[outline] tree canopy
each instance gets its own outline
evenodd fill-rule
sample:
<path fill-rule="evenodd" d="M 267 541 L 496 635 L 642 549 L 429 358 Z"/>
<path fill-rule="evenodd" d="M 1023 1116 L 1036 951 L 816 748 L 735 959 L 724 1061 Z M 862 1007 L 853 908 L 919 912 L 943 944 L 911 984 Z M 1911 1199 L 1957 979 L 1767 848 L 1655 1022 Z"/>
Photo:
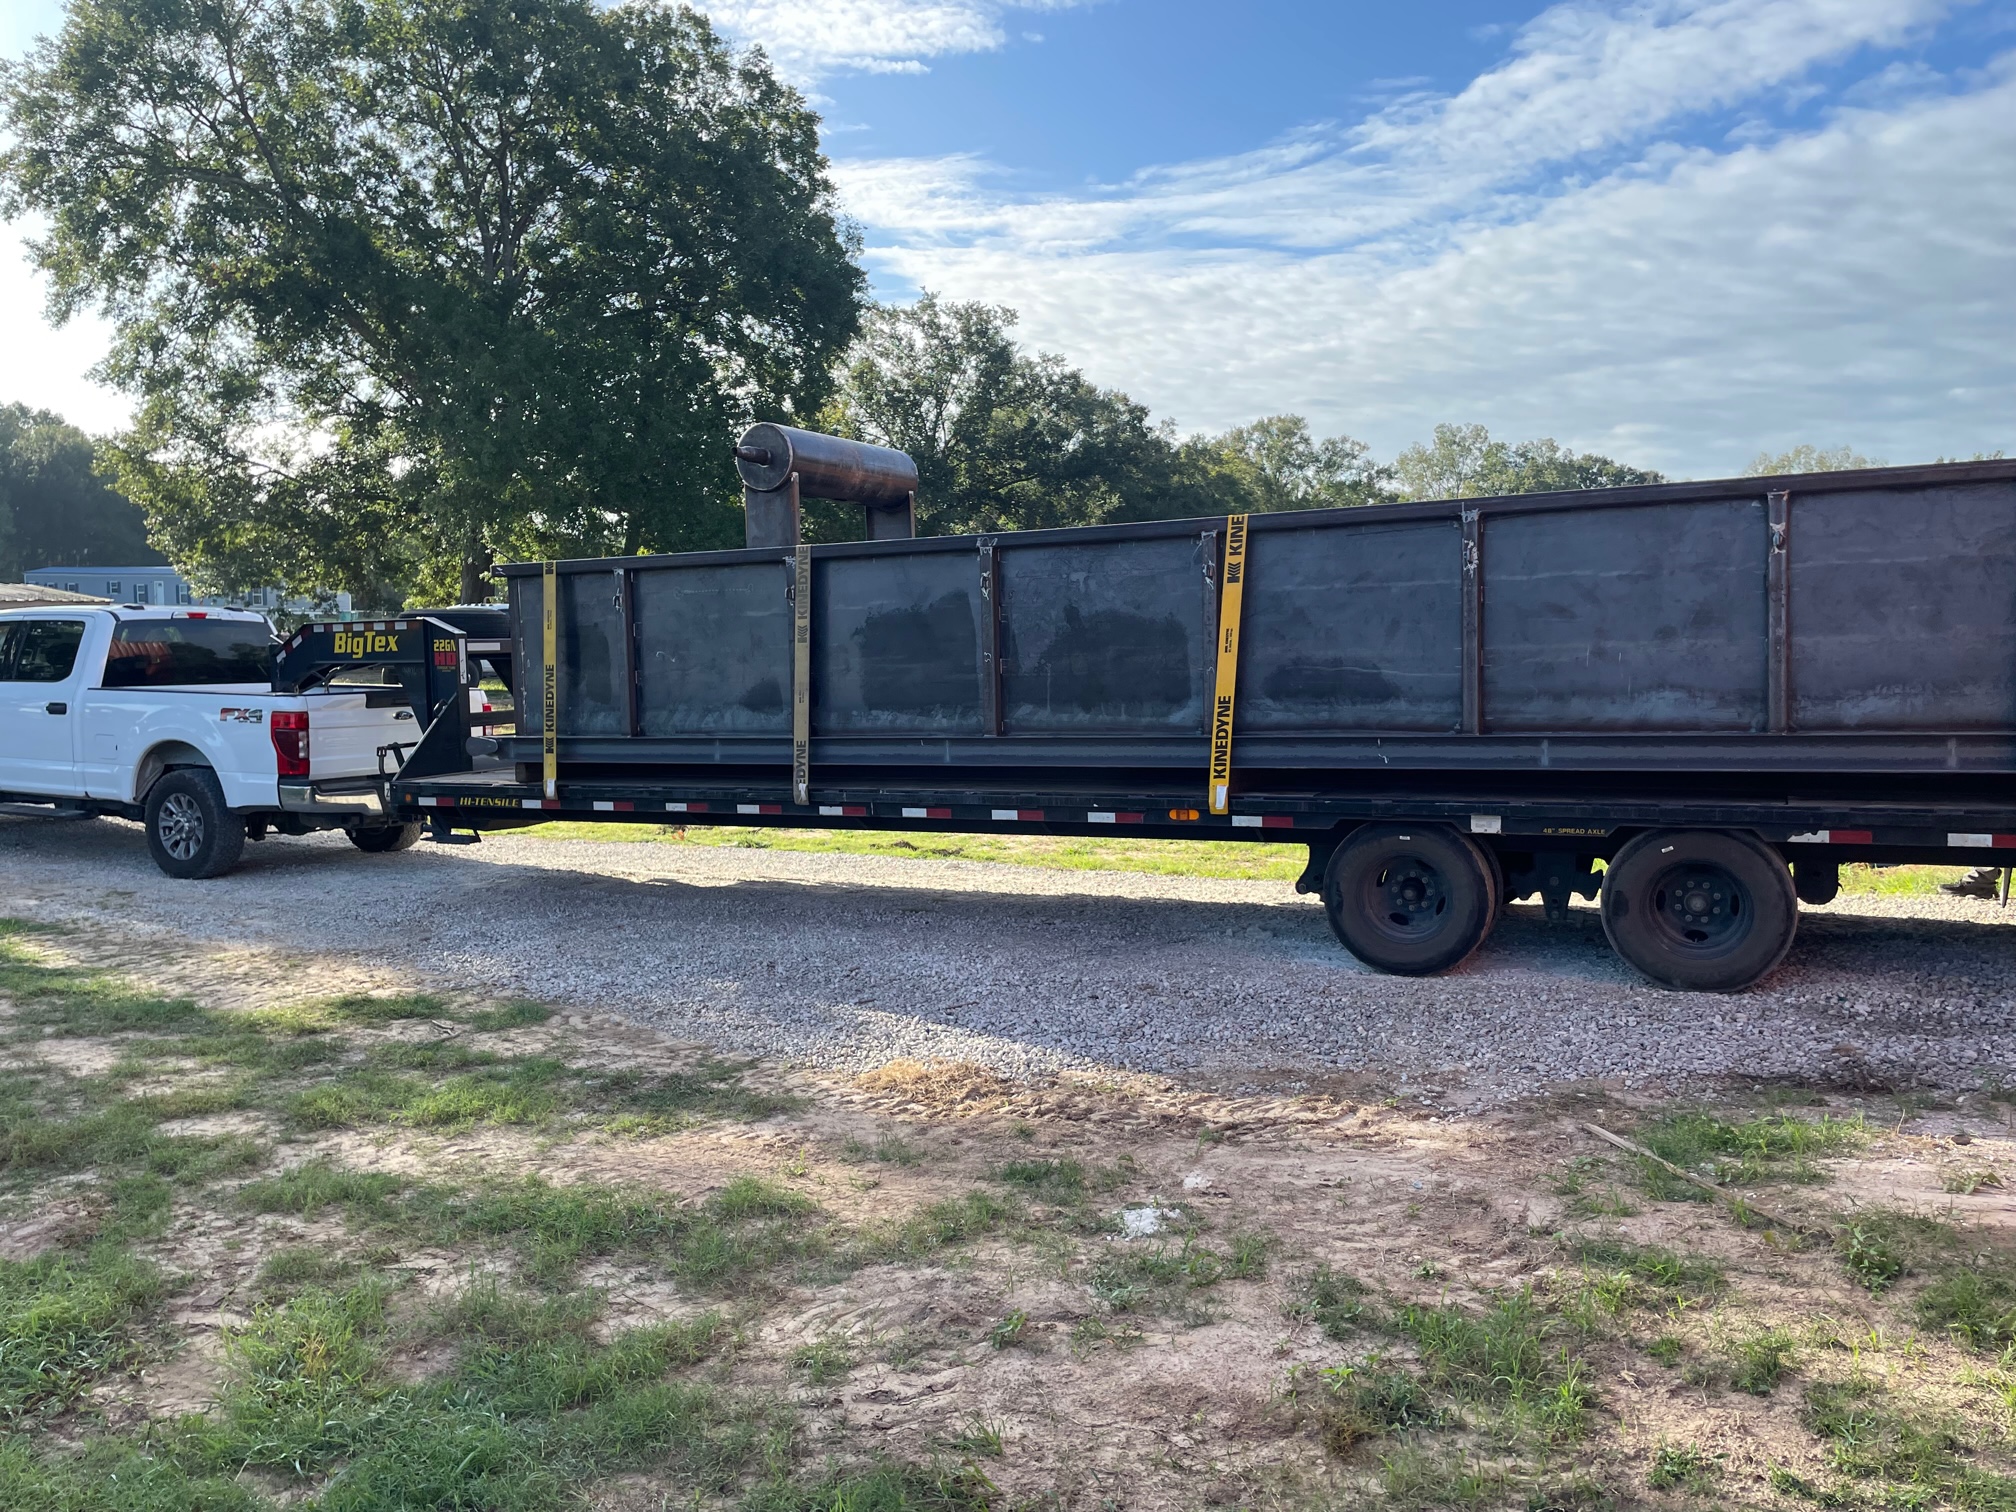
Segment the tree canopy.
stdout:
<path fill-rule="evenodd" d="M 121 485 L 147 509 L 157 540 L 198 577 L 352 589 L 383 600 L 407 591 L 473 594 L 496 554 L 728 544 L 739 534 L 725 437 L 757 414 L 809 421 L 830 391 L 834 362 L 856 332 L 862 283 L 851 233 L 836 213 L 814 115 L 757 53 L 735 55 L 695 13 L 637 2 L 604 9 L 588 0 L 72 0 L 62 31 L 5 72 L 4 208 L 48 217 L 35 256 L 52 281 L 55 317 L 99 305 L 118 328 L 108 375 L 140 396 L 139 420 L 115 451 Z"/>
<path fill-rule="evenodd" d="M 927 292 L 911 306 L 873 308 L 846 360 L 822 423 L 836 432 L 906 450 L 918 463 L 920 527 L 939 534 L 1115 520 L 1346 506 L 1393 501 L 1603 487 L 1663 481 L 1662 475 L 1591 453 L 1575 453 L 1549 438 L 1512 444 L 1493 440 L 1484 426 L 1437 425 L 1432 443 L 1409 448 L 1391 466 L 1377 463 L 1366 444 L 1348 436 L 1316 437 L 1302 416 L 1280 413 L 1219 433 L 1179 439 L 1170 425 L 1152 425 L 1147 410 L 1123 393 L 1099 387 L 1055 355 L 1028 355 L 1014 341 L 1015 313 L 1000 306 L 945 301 Z M 849 526 L 837 515 L 825 527 L 837 535 Z"/>
<path fill-rule="evenodd" d="M 1667 481 L 1659 472 L 1632 467 L 1596 453 L 1575 453 L 1548 437 L 1514 444 L 1493 439 L 1484 425 L 1438 424 L 1431 442 L 1407 448 L 1394 460 L 1393 473 L 1398 497 L 1413 500 L 1446 499 L 1638 485 Z"/>
<path fill-rule="evenodd" d="M 28 570 L 50 566 L 151 565 L 167 560 L 149 544 L 144 514 L 95 471 L 96 447 L 88 435 L 51 413 L 14 404 L 0 407 L 0 581 L 16 581 Z"/>
<path fill-rule="evenodd" d="M 1862 469 L 1886 466 L 1882 460 L 1865 457 L 1846 445 L 1830 448 L 1821 448 L 1808 444 L 1802 444 L 1782 453 L 1760 452 L 1749 464 L 1746 476 L 1764 476 Z"/>

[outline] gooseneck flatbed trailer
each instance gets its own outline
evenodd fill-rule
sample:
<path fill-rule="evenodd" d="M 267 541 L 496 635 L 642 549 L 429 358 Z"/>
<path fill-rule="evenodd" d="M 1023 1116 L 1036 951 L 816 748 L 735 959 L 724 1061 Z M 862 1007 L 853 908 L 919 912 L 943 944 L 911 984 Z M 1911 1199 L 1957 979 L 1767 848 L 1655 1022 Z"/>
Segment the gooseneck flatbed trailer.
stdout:
<path fill-rule="evenodd" d="M 558 819 L 1265 840 L 1309 846 L 1301 890 L 1320 892 L 1339 940 L 1368 964 L 1406 974 L 1446 970 L 1474 952 L 1507 901 L 1536 896 L 1559 918 L 1576 895 L 1598 900 L 1611 943 L 1648 977 L 1679 989 L 1736 990 L 1768 974 L 1791 947 L 1799 901 L 1828 902 L 1843 862 L 2001 864 L 2016 859 L 2016 463 L 1988 462 L 943 538 L 887 538 L 901 475 L 882 452 L 820 437 L 798 447 L 810 475 L 775 476 L 796 432 L 760 426 L 737 451 L 751 500 L 748 549 L 506 566 L 517 732 L 486 737 L 455 697 L 389 786 L 392 804 L 446 834 Z M 871 540 L 806 546 L 795 539 L 800 494 L 864 498 Z"/>

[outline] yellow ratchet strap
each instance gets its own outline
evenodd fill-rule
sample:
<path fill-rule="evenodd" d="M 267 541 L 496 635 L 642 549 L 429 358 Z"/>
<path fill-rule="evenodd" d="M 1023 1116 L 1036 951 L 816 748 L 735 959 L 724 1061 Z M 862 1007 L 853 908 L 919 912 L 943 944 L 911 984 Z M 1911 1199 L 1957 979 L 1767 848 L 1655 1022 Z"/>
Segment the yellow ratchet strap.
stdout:
<path fill-rule="evenodd" d="M 1215 695 L 1213 708 L 1209 786 L 1209 812 L 1219 815 L 1228 814 L 1232 740 L 1236 694 L 1239 631 L 1242 611 L 1248 515 L 1236 514 L 1227 517 L 1224 569 L 1220 593 Z"/>

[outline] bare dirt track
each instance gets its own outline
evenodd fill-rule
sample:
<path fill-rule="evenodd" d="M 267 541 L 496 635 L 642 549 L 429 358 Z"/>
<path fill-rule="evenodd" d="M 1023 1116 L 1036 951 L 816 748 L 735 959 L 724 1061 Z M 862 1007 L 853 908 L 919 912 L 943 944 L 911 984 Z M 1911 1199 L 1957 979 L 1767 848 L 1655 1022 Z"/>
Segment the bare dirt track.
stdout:
<path fill-rule="evenodd" d="M 17 916 L 118 931 L 137 966 L 165 947 L 202 946 L 215 962 L 238 959 L 246 993 L 331 991 L 397 980 L 609 1010 L 684 1039 L 815 1066 L 860 1070 L 900 1057 L 970 1061 L 1016 1077 L 1078 1070 L 1179 1077 L 1192 1086 L 1287 1092 L 1365 1084 L 1462 1110 L 1570 1083 L 1659 1088 L 1740 1079 L 1858 1087 L 1975 1087 L 2016 1067 L 2016 926 L 1992 903 L 1854 897 L 1807 913 L 1792 960 L 1762 988 L 1727 998 L 1652 989 L 1610 954 L 1592 909 L 1559 926 L 1520 905 L 1463 971 L 1428 981 L 1378 977 L 1333 942 L 1317 907 L 1282 883 L 1057 871 L 966 862 L 496 837 L 479 845 L 364 857 L 337 837 L 266 841 L 232 877 L 196 885 L 163 878 L 148 861 L 134 825 L 0 818 L 0 896 Z"/>

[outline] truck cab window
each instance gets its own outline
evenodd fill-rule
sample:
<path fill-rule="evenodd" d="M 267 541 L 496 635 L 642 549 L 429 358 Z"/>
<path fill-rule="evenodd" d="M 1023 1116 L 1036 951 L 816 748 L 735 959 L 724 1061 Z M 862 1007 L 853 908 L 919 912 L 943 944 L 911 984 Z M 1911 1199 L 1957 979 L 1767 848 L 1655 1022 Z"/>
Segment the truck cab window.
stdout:
<path fill-rule="evenodd" d="M 117 627 L 107 660 L 103 683 L 108 688 L 253 683 L 269 682 L 274 648 L 263 622 L 203 619 L 151 619 L 124 621 Z"/>
<path fill-rule="evenodd" d="M 69 678 L 74 668 L 85 627 L 82 621 L 60 620 L 29 620 L 10 623 L 0 635 L 0 680 L 36 683 L 60 683 Z"/>

